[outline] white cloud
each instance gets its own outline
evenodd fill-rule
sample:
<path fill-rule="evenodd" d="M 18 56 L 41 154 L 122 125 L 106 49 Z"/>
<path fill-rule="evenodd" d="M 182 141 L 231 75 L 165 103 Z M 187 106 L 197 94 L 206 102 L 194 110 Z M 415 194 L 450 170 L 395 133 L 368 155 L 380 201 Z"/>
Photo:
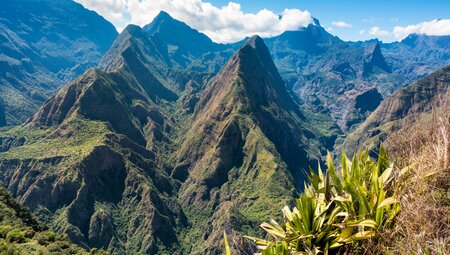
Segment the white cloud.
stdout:
<path fill-rule="evenodd" d="M 411 25 L 404 27 L 398 26 L 394 27 L 393 31 L 393 35 L 394 35 L 396 39 L 400 40 L 413 33 L 431 35 L 437 36 L 450 35 L 450 19 L 436 19 L 429 21 L 423 22 L 415 25 Z"/>
<path fill-rule="evenodd" d="M 288 30 L 295 30 L 313 23 L 312 15 L 307 11 L 302 11 L 298 9 L 285 9 L 281 14 L 277 14 L 267 9 L 263 9 L 255 13 L 246 13 L 241 10 L 240 4 L 231 2 L 220 8 L 202 0 L 91 0 L 75 0 L 88 8 L 96 11 L 114 24 L 120 32 L 127 24 L 134 24 L 142 26 L 147 24 L 162 10 L 166 11 L 173 17 L 186 23 L 190 26 L 206 34 L 217 42 L 231 42 L 240 40 L 247 36 L 257 34 L 264 37 L 274 36 Z"/>
<path fill-rule="evenodd" d="M 344 28 L 351 28 L 352 26 L 352 24 L 342 21 L 333 21 L 332 24 L 334 26 Z"/>
<path fill-rule="evenodd" d="M 359 33 L 360 35 L 364 35 L 365 34 L 365 30 L 360 30 Z"/>
<path fill-rule="evenodd" d="M 367 32 L 371 35 L 379 37 L 385 37 L 390 35 L 389 31 L 381 29 L 380 27 L 375 27 L 377 26 L 373 27 Z"/>

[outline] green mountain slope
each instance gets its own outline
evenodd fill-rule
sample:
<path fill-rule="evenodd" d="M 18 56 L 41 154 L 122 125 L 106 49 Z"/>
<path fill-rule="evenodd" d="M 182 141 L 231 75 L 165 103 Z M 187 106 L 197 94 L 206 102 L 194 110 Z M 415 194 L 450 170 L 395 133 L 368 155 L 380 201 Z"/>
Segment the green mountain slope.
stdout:
<path fill-rule="evenodd" d="M 156 158 L 157 149 L 150 151 L 160 141 L 166 141 L 164 130 L 170 128 L 165 122 L 166 116 L 156 108 L 155 101 L 160 100 L 161 93 L 152 90 L 161 86 L 153 73 L 142 66 L 132 51 L 139 48 L 146 37 L 129 37 L 117 59 L 123 62 L 113 61 L 118 64 L 107 73 L 97 69 L 91 69 L 82 76 L 62 89 L 45 104 L 26 125 L 12 129 L 2 135 L 2 152 L 0 167 L 3 176 L 2 181 L 16 196 L 40 216 L 45 218 L 56 231 L 67 233 L 72 240 L 85 248 L 94 247 L 108 249 L 114 254 L 153 254 L 166 251 L 179 246 L 174 226 L 183 225 L 183 215 L 176 203 L 174 195 L 176 190 L 160 160 Z M 42 194 L 52 194 L 49 199 Z M 129 31 L 124 31 L 123 35 L 128 36 Z M 133 74 L 140 69 L 139 76 Z"/>
<path fill-rule="evenodd" d="M 248 229 L 256 228 L 258 220 L 276 214 L 274 203 L 280 206 L 289 202 L 289 196 L 295 192 L 295 182 L 299 186 L 303 183 L 304 177 L 301 167 L 317 160 L 324 152 L 319 150 L 317 144 L 308 141 L 317 140 L 317 136 L 307 128 L 309 124 L 297 105 L 291 98 L 271 59 L 270 55 L 262 39 L 258 37 L 253 37 L 235 53 L 217 76 L 209 83 L 194 112 L 193 123 L 178 153 L 178 165 L 171 175 L 182 182 L 180 190 L 179 199 L 187 216 L 192 222 L 192 228 L 187 235 L 187 240 L 193 244 L 195 254 L 216 254 L 221 250 L 216 245 L 222 241 L 221 229 L 225 227 L 239 232 Z"/>
<path fill-rule="evenodd" d="M 374 148 L 380 144 L 386 137 L 389 133 L 397 130 L 403 126 L 409 121 L 413 121 L 416 115 L 423 114 L 431 111 L 435 104 L 447 104 L 449 100 L 450 70 L 450 66 L 447 66 L 413 83 L 407 87 L 397 91 L 383 101 L 377 109 L 353 132 L 348 135 L 343 146 L 349 151 L 353 151 L 361 144 L 370 148 Z"/>

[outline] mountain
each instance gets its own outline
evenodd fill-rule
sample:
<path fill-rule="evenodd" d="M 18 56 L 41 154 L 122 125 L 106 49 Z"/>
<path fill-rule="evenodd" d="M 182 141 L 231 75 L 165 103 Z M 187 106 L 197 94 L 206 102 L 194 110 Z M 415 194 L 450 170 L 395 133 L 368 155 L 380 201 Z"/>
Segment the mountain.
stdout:
<path fill-rule="evenodd" d="M 358 146 L 363 145 L 369 148 L 375 148 L 385 139 L 387 135 L 397 130 L 405 125 L 410 125 L 418 115 L 426 114 L 430 112 L 434 105 L 447 105 L 449 101 L 450 89 L 450 66 L 447 66 L 421 79 L 402 89 L 400 89 L 385 99 L 369 117 L 354 131 L 349 134 L 343 146 L 348 151 L 355 151 Z"/>
<path fill-rule="evenodd" d="M 328 149 L 332 150 L 339 135 L 353 128 L 374 110 L 381 107 L 383 98 L 396 88 L 404 85 L 400 82 L 404 77 L 384 53 L 384 46 L 381 42 L 347 43 L 327 33 L 318 22 L 307 27 L 264 40 L 255 35 L 240 46 L 216 44 L 200 33 L 162 12 L 145 29 L 129 24 L 114 41 L 97 66 L 89 69 L 57 91 L 23 125 L 0 129 L 0 182 L 22 203 L 58 233 L 65 233 L 75 243 L 85 249 L 102 248 L 113 254 L 219 254 L 222 250 L 222 234 L 225 229 L 235 241 L 240 234 L 256 234 L 260 220 L 279 215 L 278 209 L 293 202 L 292 198 L 303 188 L 305 167 L 319 163 Z M 402 103 L 427 101 L 437 85 L 430 86 L 416 96 L 408 97 Z M 170 31 L 179 31 L 183 37 L 171 36 Z M 447 82 L 437 76 L 429 81 Z M 196 39 L 202 47 L 191 46 Z M 387 111 L 397 104 L 387 105 Z"/>
<path fill-rule="evenodd" d="M 391 69 L 386 62 L 386 61 L 381 51 L 380 45 L 378 43 L 370 47 L 366 48 L 366 59 L 363 67 L 363 71 L 362 75 L 364 76 L 368 76 L 372 73 L 376 71 L 376 69 L 378 69 L 387 73 L 391 73 Z"/>
<path fill-rule="evenodd" d="M 48 222 L 54 230 L 65 233 L 75 242 L 85 249 L 95 247 L 107 249 L 114 254 L 148 254 L 165 253 L 180 246 L 176 231 L 187 223 L 176 201 L 176 188 L 161 160 L 157 155 L 160 142 L 169 143 L 166 133 L 171 129 L 169 119 L 156 105 L 169 89 L 164 87 L 163 94 L 153 90 L 163 86 L 158 78 L 157 68 L 151 69 L 146 59 L 165 61 L 160 55 L 146 55 L 157 52 L 148 42 L 152 39 L 138 27 L 131 26 L 123 31 L 102 63 L 110 60 L 111 66 L 105 67 L 106 72 L 93 67 L 77 79 L 64 87 L 48 100 L 24 126 L 14 128 L 2 134 L 0 169 L 2 174 L 2 181 L 8 189 L 34 212 Z"/>
<path fill-rule="evenodd" d="M 144 30 L 150 34 L 157 34 L 165 42 L 169 45 L 177 47 L 176 51 L 180 52 L 180 54 L 185 53 L 190 53 L 194 56 L 198 57 L 203 54 L 208 52 L 217 51 L 223 49 L 225 45 L 216 44 L 208 37 L 205 34 L 201 33 L 182 22 L 171 17 L 167 12 L 161 11 L 154 19 L 151 23 L 143 27 Z"/>
<path fill-rule="evenodd" d="M 180 189 L 179 200 L 188 218 L 195 219 L 193 226 L 187 237 L 197 250 L 196 254 L 220 254 L 221 247 L 216 245 L 222 241 L 221 229 L 225 227 L 234 231 L 242 231 L 250 226 L 256 226 L 258 218 L 264 218 L 275 214 L 273 203 L 285 204 L 289 195 L 296 191 L 293 187 L 301 187 L 305 178 L 301 168 L 318 160 L 325 151 L 320 150 L 318 144 L 313 142 L 322 134 L 314 133 L 300 108 L 291 97 L 271 58 L 269 51 L 260 37 L 254 36 L 239 49 L 216 77 L 211 80 L 196 106 L 191 127 L 177 154 L 178 164 L 171 175 L 182 182 Z M 277 198 L 277 202 L 270 198 Z"/>
<path fill-rule="evenodd" d="M 62 235 L 56 234 L 48 229 L 48 227 L 38 220 L 24 206 L 17 202 L 5 188 L 0 187 L 0 213 L 1 217 L 0 224 L 0 231 L 1 229 L 0 240 L 1 244 L 0 249 L 1 253 L 16 254 L 32 254 L 36 253 L 49 254 L 88 254 L 86 251 L 75 245 Z M 94 254 L 105 254 L 99 252 Z"/>
<path fill-rule="evenodd" d="M 411 35 L 400 42 L 386 44 L 376 40 L 361 42 L 346 42 L 330 34 L 317 22 L 296 31 L 288 31 L 276 37 L 265 39 L 274 61 L 282 76 L 304 106 L 311 108 L 315 111 L 329 114 L 341 128 L 343 132 L 351 131 L 369 115 L 381 102 L 385 98 L 396 90 L 450 63 L 449 45 L 450 41 L 448 36 Z M 368 102 L 369 105 L 360 105 L 361 102 Z M 360 100 L 369 98 L 372 100 Z"/>
<path fill-rule="evenodd" d="M 326 116 L 303 112 L 289 93 L 273 62 L 262 39 L 256 36 L 239 49 L 216 76 L 204 69 L 197 70 L 177 64 L 159 33 L 152 34 L 131 24 L 116 39 L 97 67 L 92 68 L 57 92 L 23 125 L 0 132 L 0 180 L 14 195 L 56 231 L 68 234 L 70 239 L 84 248 L 102 248 L 114 254 L 164 254 L 178 252 L 185 254 L 213 253 L 222 247 L 219 235 L 225 227 L 241 231 L 255 229 L 259 216 L 278 215 L 271 203 L 282 203 L 300 187 L 304 179 L 302 168 L 309 163 L 315 164 L 327 148 L 331 149 L 339 131 Z M 204 136 L 199 136 L 198 130 L 204 130 Z M 319 119 L 322 125 L 314 125 Z"/>
<path fill-rule="evenodd" d="M 295 31 L 288 31 L 276 37 L 267 39 L 266 41 L 276 64 L 282 76 L 303 105 L 317 112 L 329 114 L 344 132 L 352 128 L 352 126 L 360 122 L 366 117 L 367 113 L 363 108 L 370 110 L 371 107 L 359 107 L 358 98 L 365 98 L 367 93 L 376 93 L 381 97 L 386 95 L 398 85 L 399 76 L 392 75 L 390 68 L 384 57 L 379 44 L 359 45 L 345 42 L 337 37 L 330 34 L 317 23 Z M 373 102 L 376 107 L 381 100 Z"/>
<path fill-rule="evenodd" d="M 238 44 L 227 44 L 229 45 L 215 43 L 207 36 L 190 27 L 186 24 L 171 17 L 167 12 L 161 11 L 154 19 L 151 23 L 142 28 L 150 35 L 156 35 L 163 43 L 167 45 L 173 64 L 180 66 L 183 68 L 190 68 L 199 71 L 199 70 L 213 72 L 218 72 L 228 59 L 240 45 Z"/>
<path fill-rule="evenodd" d="M 3 101 L 6 122 L 0 123 L 2 125 L 15 125 L 23 123 L 27 118 L 32 116 L 42 103 L 64 84 L 81 74 L 88 68 L 97 65 L 103 55 L 109 48 L 117 33 L 113 25 L 94 12 L 85 9 L 81 5 L 69 0 L 54 1 L 46 0 L 4 0 L 0 12 L 0 63 L 0 97 Z"/>
<path fill-rule="evenodd" d="M 430 74 L 440 68 L 450 64 L 450 51 L 449 47 L 450 43 L 450 36 L 431 36 L 420 34 L 412 34 L 401 41 L 388 44 L 382 44 L 382 49 L 386 57 L 393 67 L 394 72 L 398 73 L 406 77 L 408 81 L 414 81 L 425 76 Z"/>

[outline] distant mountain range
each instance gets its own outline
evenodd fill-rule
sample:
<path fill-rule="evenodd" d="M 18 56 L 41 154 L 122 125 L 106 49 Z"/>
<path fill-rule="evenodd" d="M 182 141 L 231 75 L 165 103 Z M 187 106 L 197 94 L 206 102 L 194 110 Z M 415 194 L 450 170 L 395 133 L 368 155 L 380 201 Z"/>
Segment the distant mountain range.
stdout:
<path fill-rule="evenodd" d="M 447 66 L 419 80 L 404 88 L 398 90 L 384 100 L 371 115 L 352 132 L 348 136 L 343 146 L 347 151 L 354 151 L 360 146 L 364 146 L 370 149 L 374 149 L 380 145 L 386 138 L 391 133 L 406 125 L 412 125 L 415 119 L 421 119 L 417 117 L 426 114 L 430 115 L 433 108 L 441 107 L 448 108 L 450 100 L 450 66 Z"/>
<path fill-rule="evenodd" d="M 296 31 L 288 31 L 276 37 L 263 39 L 257 36 L 235 44 L 217 44 L 203 34 L 162 12 L 145 28 L 129 25 L 116 37 L 112 25 L 95 14 L 70 1 L 60 1 L 55 5 L 38 0 L 30 1 L 19 25 L 0 35 L 18 34 L 12 38 L 25 41 L 18 50 L 22 55 L 3 55 L 0 82 L 0 90 L 11 91 L 0 95 L 0 126 L 25 123 L 14 127 L 4 127 L 0 133 L 0 182 L 35 214 L 57 232 L 66 233 L 73 242 L 86 249 L 102 248 L 113 254 L 220 254 L 222 249 L 222 233 L 224 229 L 234 238 L 243 233 L 256 234 L 260 220 L 277 216 L 284 205 L 292 203 L 292 197 L 302 189 L 307 168 L 321 163 L 324 155 L 338 146 L 362 143 L 378 134 L 375 128 L 416 111 L 427 111 L 435 98 L 443 94 L 448 83 L 448 67 L 426 76 L 449 63 L 449 37 L 410 36 L 401 42 L 385 44 L 378 41 L 358 42 L 345 42 L 325 31 L 318 22 Z M 21 39 L 28 26 L 39 20 L 34 39 Z M 11 63 L 30 58 L 33 69 L 28 70 L 22 62 L 13 68 Z M 11 9 L 18 13 L 25 1 L 10 1 Z M 18 98 L 31 98 L 31 90 L 39 90 L 39 99 L 13 101 Z M 0 47 L 13 49 L 17 43 L 2 43 Z M 51 85 L 46 87 L 40 83 L 44 76 Z M 58 43 L 69 47 L 51 51 L 46 47 L 59 49 Z M 52 68 L 45 63 L 49 58 L 56 64 Z M 11 22 L 15 18 L 7 17 L 0 24 Z M 51 45 L 36 46 L 55 39 Z M 406 87 L 420 76 L 424 78 Z M 29 109 L 20 114 L 17 109 Z"/>
<path fill-rule="evenodd" d="M 331 116 L 344 132 L 361 122 L 380 103 L 381 99 L 397 89 L 450 63 L 449 50 L 450 36 L 439 36 L 411 35 L 400 42 L 385 44 L 376 40 L 364 42 L 345 42 L 325 31 L 315 19 L 315 23 L 297 31 L 288 31 L 276 37 L 265 39 L 275 63 L 283 78 L 302 104 L 316 111 L 320 111 Z M 27 5 L 27 12 L 20 14 L 21 1 L 7 1 L 10 10 L 18 10 L 3 13 L 5 21 L 3 25 L 5 40 L 3 52 L 8 52 L 3 58 L 4 68 L 0 69 L 5 73 L 1 86 L 4 112 L 7 122 L 0 125 L 10 125 L 19 124 L 32 115 L 40 104 L 59 87 L 76 77 L 89 67 L 95 66 L 111 44 L 116 35 L 113 26 L 94 13 L 70 1 L 58 1 L 57 5 L 49 6 L 49 2 L 41 1 Z M 166 64 L 177 69 L 216 74 L 243 42 L 231 44 L 216 44 L 205 35 L 174 19 L 168 13 L 162 12 L 143 30 L 155 37 L 155 44 L 166 56 Z M 359 106 L 357 100 L 372 96 L 373 102 L 371 107 Z M 32 33 L 34 38 L 26 37 L 27 32 L 26 27 L 34 26 L 41 28 Z M 38 24 L 31 19 L 19 18 L 27 16 L 29 12 L 40 18 Z M 65 8 L 73 8 L 68 19 L 58 4 Z M 33 67 L 34 71 L 25 69 L 24 61 Z M 44 18 L 50 13 L 58 13 L 51 19 Z M 83 20 L 73 26 L 72 20 Z M 48 38 L 52 34 L 58 35 L 54 39 Z M 9 18 L 9 13 L 20 13 Z"/>
<path fill-rule="evenodd" d="M 33 115 L 43 102 L 59 88 L 81 74 L 89 67 L 96 66 L 103 55 L 109 48 L 117 33 L 113 25 L 94 12 L 87 10 L 79 4 L 68 0 L 53 1 L 49 0 L 3 0 L 0 12 L 0 101 L 4 101 L 0 110 L 0 126 L 21 124 L 28 118 Z M 5 120 L 1 121 L 4 114 Z"/>

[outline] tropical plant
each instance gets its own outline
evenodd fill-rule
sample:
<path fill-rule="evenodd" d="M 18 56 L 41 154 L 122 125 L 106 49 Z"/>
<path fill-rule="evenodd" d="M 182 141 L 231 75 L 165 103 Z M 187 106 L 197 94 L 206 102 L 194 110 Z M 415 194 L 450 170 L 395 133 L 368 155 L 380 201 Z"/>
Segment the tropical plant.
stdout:
<path fill-rule="evenodd" d="M 255 242 L 262 255 L 281 254 L 327 254 L 331 251 L 343 246 L 350 245 L 374 237 L 379 229 L 390 224 L 401 208 L 395 194 L 387 194 L 387 188 L 392 179 L 391 175 L 393 167 L 389 162 L 387 152 L 381 147 L 378 156 L 378 163 L 370 157 L 368 151 L 356 153 L 351 162 L 343 152 L 340 171 L 336 171 L 330 153 L 327 157 L 327 170 L 325 175 L 319 166 L 317 174 L 310 168 L 309 179 L 310 183 L 305 185 L 304 193 L 296 200 L 296 205 L 292 210 L 287 206 L 282 209 L 284 223 L 280 224 L 273 220 L 259 225 L 273 238 L 269 240 L 252 237 L 245 237 Z"/>

